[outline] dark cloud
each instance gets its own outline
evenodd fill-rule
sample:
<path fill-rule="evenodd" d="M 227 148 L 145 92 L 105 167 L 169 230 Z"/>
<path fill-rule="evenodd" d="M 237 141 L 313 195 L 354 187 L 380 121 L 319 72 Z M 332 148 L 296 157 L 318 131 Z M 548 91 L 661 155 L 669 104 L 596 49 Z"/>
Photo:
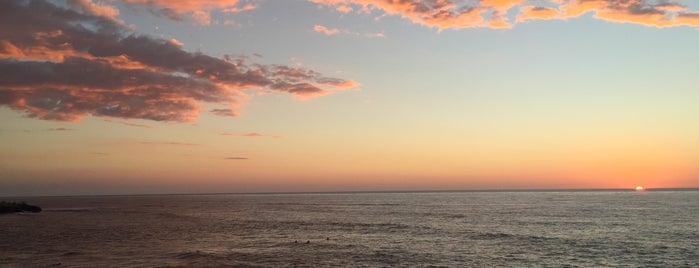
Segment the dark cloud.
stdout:
<path fill-rule="evenodd" d="M 335 90 L 356 87 L 354 81 L 325 77 L 315 71 L 278 65 L 248 64 L 244 57 L 232 61 L 213 57 L 203 54 L 184 51 L 177 40 L 166 40 L 135 34 L 114 17 L 119 13 L 115 8 L 85 0 L 72 0 L 66 5 L 57 5 L 44 1 L 0 1 L 0 104 L 24 111 L 31 117 L 48 120 L 77 121 L 88 115 L 108 117 L 146 119 L 160 121 L 194 122 L 197 118 L 201 102 L 221 104 L 231 108 L 210 110 L 215 114 L 223 116 L 237 116 L 236 109 L 245 96 L 243 90 L 253 88 L 282 92 L 301 97 L 309 97 L 323 95 Z"/>

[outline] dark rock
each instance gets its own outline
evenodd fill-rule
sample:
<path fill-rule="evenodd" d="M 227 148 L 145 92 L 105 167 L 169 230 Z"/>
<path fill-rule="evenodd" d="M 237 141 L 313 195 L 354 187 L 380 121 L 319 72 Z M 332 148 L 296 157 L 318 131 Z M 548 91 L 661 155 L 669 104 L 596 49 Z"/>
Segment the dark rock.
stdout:
<path fill-rule="evenodd" d="M 27 212 L 34 212 L 34 213 L 42 211 L 40 207 L 27 204 L 24 202 L 19 203 L 15 202 L 7 202 L 4 201 L 0 202 L 0 214 L 10 213 Z"/>

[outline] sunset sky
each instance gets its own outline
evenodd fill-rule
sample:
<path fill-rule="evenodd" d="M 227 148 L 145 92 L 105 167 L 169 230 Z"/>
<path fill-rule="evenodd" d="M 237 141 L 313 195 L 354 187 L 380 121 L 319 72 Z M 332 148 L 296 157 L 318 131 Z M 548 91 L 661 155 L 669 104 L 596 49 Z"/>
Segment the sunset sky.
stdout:
<path fill-rule="evenodd" d="M 649 0 L 206 0 L 199 1 L 121 0 L 18 1 L 0 1 L 0 195 L 27 195 L 311 191 L 574 188 L 699 187 L 699 1 Z"/>

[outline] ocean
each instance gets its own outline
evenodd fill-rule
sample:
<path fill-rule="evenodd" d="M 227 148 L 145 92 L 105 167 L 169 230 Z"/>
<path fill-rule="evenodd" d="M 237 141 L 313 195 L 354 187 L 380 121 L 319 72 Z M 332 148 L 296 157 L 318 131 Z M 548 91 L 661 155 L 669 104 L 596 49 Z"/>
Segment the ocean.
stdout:
<path fill-rule="evenodd" d="M 364 267 L 699 267 L 699 191 L 516 191 L 512 192 L 449 192 L 262 194 L 171 195 L 3 198 L 8 201 L 24 201 L 44 208 L 40 214 L 0 214 L 0 267 Z"/>

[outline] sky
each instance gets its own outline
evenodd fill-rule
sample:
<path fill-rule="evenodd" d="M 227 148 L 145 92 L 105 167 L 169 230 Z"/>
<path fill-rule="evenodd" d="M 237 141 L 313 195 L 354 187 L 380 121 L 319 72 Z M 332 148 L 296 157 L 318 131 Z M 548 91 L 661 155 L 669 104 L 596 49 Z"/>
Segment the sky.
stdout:
<path fill-rule="evenodd" d="M 631 188 L 699 187 L 699 2 L 674 0 L 216 0 L 187 1 L 149 0 L 97 0 L 39 1 L 0 1 L 0 196 L 169 193 L 416 190 Z"/>

